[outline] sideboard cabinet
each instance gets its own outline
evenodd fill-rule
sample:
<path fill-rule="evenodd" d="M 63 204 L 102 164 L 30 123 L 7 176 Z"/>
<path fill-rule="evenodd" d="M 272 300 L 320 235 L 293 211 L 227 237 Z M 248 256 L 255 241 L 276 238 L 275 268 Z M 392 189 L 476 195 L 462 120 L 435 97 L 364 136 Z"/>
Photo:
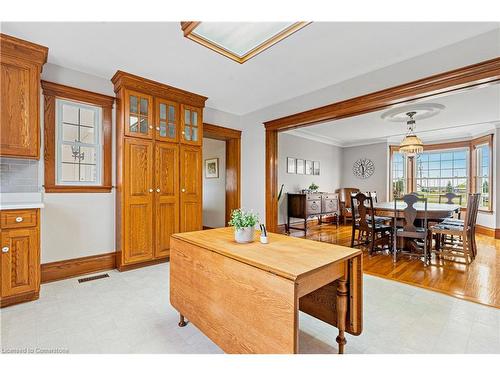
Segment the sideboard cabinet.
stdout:
<path fill-rule="evenodd" d="M 0 120 L 0 156 L 35 159 L 39 159 L 40 153 L 40 126 L 39 122 L 40 114 L 40 76 L 42 68 L 47 60 L 48 48 L 0 33 L 0 99 L 1 103 Z"/>
<path fill-rule="evenodd" d="M 338 227 L 339 219 L 339 197 L 337 193 L 309 192 L 311 193 L 287 193 L 287 232 L 289 233 L 291 229 L 303 230 L 307 235 L 307 222 L 309 218 L 318 217 L 318 222 L 321 223 L 324 216 L 333 216 Z M 304 220 L 304 224 L 303 228 L 295 227 L 291 226 L 291 218 L 296 218 Z"/>
<path fill-rule="evenodd" d="M 117 97 L 117 128 L 116 137 L 117 188 L 116 201 L 117 223 L 116 227 L 117 265 L 120 271 L 146 264 L 167 259 L 170 252 L 170 237 L 173 233 L 198 230 L 202 230 L 202 115 L 206 97 L 169 86 L 124 72 L 118 71 L 112 79 Z"/>

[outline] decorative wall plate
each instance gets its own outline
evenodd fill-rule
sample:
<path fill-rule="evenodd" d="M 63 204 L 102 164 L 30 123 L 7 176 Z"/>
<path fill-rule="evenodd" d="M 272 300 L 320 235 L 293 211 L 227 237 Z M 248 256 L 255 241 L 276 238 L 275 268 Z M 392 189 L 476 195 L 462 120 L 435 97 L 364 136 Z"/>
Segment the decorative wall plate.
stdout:
<path fill-rule="evenodd" d="M 373 161 L 369 159 L 365 158 L 361 158 L 356 161 L 353 165 L 353 175 L 359 178 L 364 179 L 368 178 L 374 174 L 375 168 Z"/>

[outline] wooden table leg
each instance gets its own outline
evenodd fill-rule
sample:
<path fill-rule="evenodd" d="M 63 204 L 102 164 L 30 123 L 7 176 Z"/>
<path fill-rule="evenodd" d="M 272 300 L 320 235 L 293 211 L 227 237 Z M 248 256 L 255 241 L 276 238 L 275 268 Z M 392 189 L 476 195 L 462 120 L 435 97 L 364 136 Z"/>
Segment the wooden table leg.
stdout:
<path fill-rule="evenodd" d="M 339 346 L 339 354 L 344 354 L 344 347 L 346 343 L 345 334 L 345 328 L 347 316 L 348 289 L 347 288 L 347 276 L 346 273 L 343 277 L 338 280 L 337 295 L 337 323 L 339 331 L 336 341 Z"/>
<path fill-rule="evenodd" d="M 180 319 L 178 325 L 179 327 L 183 327 L 187 325 L 187 321 L 186 323 L 185 318 L 181 313 L 180 315 Z"/>

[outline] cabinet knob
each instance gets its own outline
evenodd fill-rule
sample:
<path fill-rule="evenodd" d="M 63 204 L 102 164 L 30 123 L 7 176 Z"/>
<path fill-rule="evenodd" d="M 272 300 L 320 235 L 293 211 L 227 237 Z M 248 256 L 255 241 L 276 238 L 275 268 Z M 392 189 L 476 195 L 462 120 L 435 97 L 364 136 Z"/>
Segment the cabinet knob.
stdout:
<path fill-rule="evenodd" d="M 149 129 L 153 129 L 153 126 L 151 125 L 150 124 Z"/>
<path fill-rule="evenodd" d="M 6 247 L 2 247 L 2 253 L 8 253 L 9 249 L 9 247 L 5 246 Z"/>
<path fill-rule="evenodd" d="M 185 133 L 186 132 L 182 131 L 182 135 L 185 135 Z"/>
<path fill-rule="evenodd" d="M 160 188 L 157 188 L 156 191 L 157 192 L 159 193 L 160 192 Z"/>
<path fill-rule="evenodd" d="M 181 192 L 185 192 L 185 189 L 183 188 L 182 187 Z"/>
<path fill-rule="evenodd" d="M 156 127 L 156 130 L 159 131 L 160 129 L 160 127 Z"/>
<path fill-rule="evenodd" d="M 15 219 L 17 223 L 19 223 L 23 221 L 23 218 L 21 217 L 16 217 L 16 219 Z"/>
<path fill-rule="evenodd" d="M 151 193 L 154 191 L 151 187 L 149 190 L 150 194 Z"/>

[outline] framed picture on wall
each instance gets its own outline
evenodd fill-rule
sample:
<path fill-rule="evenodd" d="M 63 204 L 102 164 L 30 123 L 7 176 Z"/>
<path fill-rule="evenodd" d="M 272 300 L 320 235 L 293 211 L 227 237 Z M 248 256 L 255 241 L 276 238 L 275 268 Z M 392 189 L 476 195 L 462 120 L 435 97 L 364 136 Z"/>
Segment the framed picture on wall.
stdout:
<path fill-rule="evenodd" d="M 297 174 L 305 174 L 305 160 L 303 159 L 297 159 L 296 164 Z"/>
<path fill-rule="evenodd" d="M 294 158 L 287 157 L 287 173 L 294 174 L 296 173 L 296 159 Z"/>
<path fill-rule="evenodd" d="M 309 160 L 306 160 L 305 163 L 305 174 L 308 175 L 312 175 L 313 173 L 313 161 Z"/>
<path fill-rule="evenodd" d="M 318 161 L 314 161 L 313 164 L 313 175 L 320 175 L 320 162 Z"/>
<path fill-rule="evenodd" d="M 217 158 L 212 158 L 210 159 L 206 159 L 205 162 L 205 176 L 207 179 L 210 178 L 219 178 L 219 159 Z"/>

